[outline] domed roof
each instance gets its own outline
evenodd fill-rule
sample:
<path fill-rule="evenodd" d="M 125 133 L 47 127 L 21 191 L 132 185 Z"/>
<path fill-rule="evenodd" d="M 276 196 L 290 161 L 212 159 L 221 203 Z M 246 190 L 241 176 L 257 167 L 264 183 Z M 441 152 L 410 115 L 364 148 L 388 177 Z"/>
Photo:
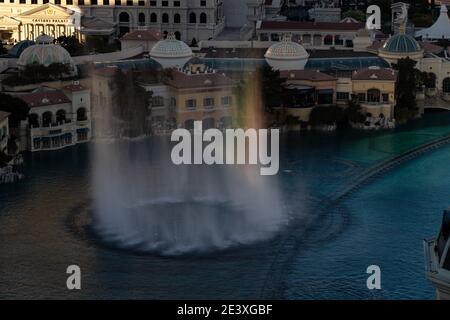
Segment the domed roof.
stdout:
<path fill-rule="evenodd" d="M 21 53 L 17 63 L 18 67 L 23 67 L 27 65 L 34 64 L 38 64 L 48 66 L 54 63 L 70 64 L 75 71 L 75 66 L 73 61 L 68 51 L 59 45 L 53 44 L 53 38 L 46 35 L 42 35 L 36 38 L 37 44 L 28 47 Z"/>
<path fill-rule="evenodd" d="M 9 55 L 18 58 L 21 54 L 26 48 L 35 44 L 35 42 L 30 40 L 24 40 L 16 43 L 9 51 Z"/>
<path fill-rule="evenodd" d="M 150 51 L 150 56 L 160 58 L 171 58 L 192 57 L 192 51 L 190 47 L 185 43 L 183 41 L 177 40 L 173 34 L 169 34 L 166 39 L 158 41 Z"/>
<path fill-rule="evenodd" d="M 308 59 L 309 55 L 302 45 L 291 41 L 291 35 L 284 35 L 282 41 L 276 43 L 269 47 L 264 56 L 269 59 L 287 59 L 291 60 L 298 59 Z"/>
<path fill-rule="evenodd" d="M 390 52 L 402 53 L 417 52 L 421 51 L 420 45 L 418 43 L 412 36 L 402 33 L 398 33 L 387 40 L 383 46 L 382 50 Z"/>

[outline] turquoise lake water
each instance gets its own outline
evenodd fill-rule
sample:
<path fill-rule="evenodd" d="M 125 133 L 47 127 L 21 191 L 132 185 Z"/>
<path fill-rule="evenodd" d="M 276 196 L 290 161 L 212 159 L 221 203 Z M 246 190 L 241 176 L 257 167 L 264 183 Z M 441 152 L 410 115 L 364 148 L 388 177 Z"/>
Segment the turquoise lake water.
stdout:
<path fill-rule="evenodd" d="M 352 131 L 326 134 L 309 133 L 291 134 L 282 137 L 280 150 L 281 166 L 277 179 L 292 220 L 275 238 L 252 245 L 208 254 L 167 257 L 150 254 L 138 254 L 99 245 L 90 235 L 75 229 L 70 217 L 86 214 L 85 205 L 91 197 L 92 187 L 90 176 L 92 144 L 49 153 L 27 155 L 24 169 L 27 179 L 16 185 L 0 186 L 0 298 L 204 298 L 239 298 L 248 299 L 271 298 L 306 299 L 434 299 L 434 290 L 424 277 L 422 239 L 436 234 L 443 209 L 450 205 L 450 147 L 445 146 L 399 165 L 361 186 L 353 193 L 339 202 L 330 202 L 331 198 L 373 166 L 420 145 L 450 134 L 450 115 L 446 113 L 430 114 L 410 125 L 388 132 L 365 133 Z M 82 291 L 66 290 L 66 267 L 71 264 L 80 265 L 82 272 Z M 371 291 L 366 288 L 366 267 L 373 264 L 381 266 L 382 290 Z"/>

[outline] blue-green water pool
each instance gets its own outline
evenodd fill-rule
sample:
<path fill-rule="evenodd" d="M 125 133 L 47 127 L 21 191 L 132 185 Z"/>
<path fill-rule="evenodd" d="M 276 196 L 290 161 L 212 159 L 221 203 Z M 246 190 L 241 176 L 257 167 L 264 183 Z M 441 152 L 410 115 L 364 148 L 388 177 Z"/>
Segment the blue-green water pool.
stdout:
<path fill-rule="evenodd" d="M 450 114 L 429 114 L 423 119 L 394 131 L 370 133 L 347 131 L 336 133 L 307 133 L 289 134 L 282 137 L 280 153 L 281 167 L 277 178 L 285 201 L 302 219 L 294 220 L 273 239 L 252 245 L 208 254 L 173 257 L 139 254 L 100 246 L 73 228 L 69 218 L 89 201 L 93 189 L 90 178 L 92 145 L 84 145 L 56 152 L 26 155 L 25 180 L 15 185 L 0 186 L 0 298 L 197 298 L 208 299 L 212 298 L 365 299 L 434 299 L 433 289 L 425 279 L 423 268 L 422 239 L 436 233 L 443 209 L 450 205 L 450 147 L 445 146 L 404 163 L 367 182 L 350 195 L 329 207 L 325 206 L 332 197 L 373 166 L 420 145 L 450 134 Z M 80 265 L 82 272 L 82 291 L 66 290 L 66 267 L 71 264 Z M 373 264 L 381 266 L 382 291 L 371 291 L 366 288 L 366 267 Z"/>

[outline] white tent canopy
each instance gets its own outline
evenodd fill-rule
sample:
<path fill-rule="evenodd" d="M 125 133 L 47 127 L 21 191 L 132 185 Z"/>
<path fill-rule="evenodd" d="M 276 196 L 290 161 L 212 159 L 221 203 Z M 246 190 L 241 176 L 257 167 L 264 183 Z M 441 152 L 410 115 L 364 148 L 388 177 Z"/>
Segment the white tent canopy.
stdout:
<path fill-rule="evenodd" d="M 416 37 L 422 37 L 422 39 L 434 40 L 443 39 L 450 39 L 450 20 L 447 13 L 447 9 L 446 5 L 442 4 L 440 11 L 440 16 L 434 24 L 428 28 L 417 31 L 415 34 Z"/>

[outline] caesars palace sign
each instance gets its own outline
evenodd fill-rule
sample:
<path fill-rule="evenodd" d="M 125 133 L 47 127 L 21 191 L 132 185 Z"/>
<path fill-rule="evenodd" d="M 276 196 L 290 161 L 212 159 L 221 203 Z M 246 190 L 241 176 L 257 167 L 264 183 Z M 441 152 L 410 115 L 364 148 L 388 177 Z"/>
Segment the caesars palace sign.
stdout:
<path fill-rule="evenodd" d="M 65 18 L 59 17 L 61 18 L 32 18 L 31 20 L 32 22 L 41 23 L 67 23 L 68 21 L 68 17 L 63 17 Z M 53 9 L 50 8 L 46 10 L 45 11 L 46 16 L 54 16 L 56 15 L 56 11 Z"/>

